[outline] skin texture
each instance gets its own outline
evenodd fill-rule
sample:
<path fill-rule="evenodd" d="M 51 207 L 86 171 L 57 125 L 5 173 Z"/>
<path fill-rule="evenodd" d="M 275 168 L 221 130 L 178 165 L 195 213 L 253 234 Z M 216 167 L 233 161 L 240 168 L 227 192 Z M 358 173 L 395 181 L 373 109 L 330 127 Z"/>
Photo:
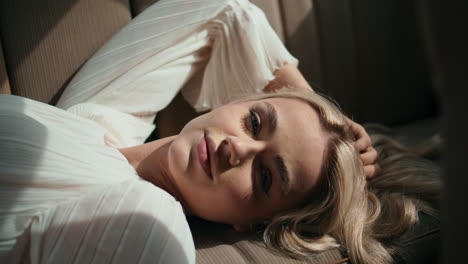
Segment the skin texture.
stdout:
<path fill-rule="evenodd" d="M 121 151 L 136 168 L 139 175 L 171 193 L 179 200 L 190 213 L 211 221 L 233 224 L 239 229 L 243 226 L 287 209 L 298 206 L 307 198 L 313 195 L 314 188 L 318 183 L 328 135 L 323 130 L 314 109 L 298 99 L 270 98 L 262 100 L 246 102 L 224 106 L 193 120 L 186 125 L 179 135 L 161 142 L 157 141 Z M 202 137 L 207 138 L 211 147 L 210 157 L 211 178 L 203 169 L 199 161 L 198 146 Z M 287 193 L 282 186 L 282 181 L 274 159 L 281 154 L 289 173 L 289 187 Z M 278 116 L 276 129 L 270 133 L 266 102 L 275 107 Z M 270 170 L 271 184 L 267 194 L 262 189 L 262 175 L 260 167 Z M 255 135 L 250 115 L 253 108 L 259 120 L 259 126 Z M 135 156 L 138 151 L 140 156 Z"/>

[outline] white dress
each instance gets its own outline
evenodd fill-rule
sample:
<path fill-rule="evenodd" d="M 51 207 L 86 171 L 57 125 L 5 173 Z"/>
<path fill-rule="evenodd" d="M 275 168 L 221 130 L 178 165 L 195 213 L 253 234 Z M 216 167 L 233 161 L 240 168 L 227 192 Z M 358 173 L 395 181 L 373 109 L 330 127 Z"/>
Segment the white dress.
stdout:
<path fill-rule="evenodd" d="M 161 0 L 133 20 L 99 50 L 83 67 L 69 85 L 55 107 L 24 98 L 8 95 L 0 96 L 0 263 L 184 263 L 195 263 L 195 253 L 193 240 L 180 203 L 163 190 L 139 178 L 136 172 L 117 148 L 142 144 L 154 128 L 153 122 L 157 112 L 167 106 L 180 89 L 185 85 L 184 97 L 199 111 L 219 106 L 243 95 L 261 92 L 268 82 L 274 78 L 273 72 L 285 63 L 298 63 L 285 48 L 268 23 L 262 11 L 246 0 Z"/>

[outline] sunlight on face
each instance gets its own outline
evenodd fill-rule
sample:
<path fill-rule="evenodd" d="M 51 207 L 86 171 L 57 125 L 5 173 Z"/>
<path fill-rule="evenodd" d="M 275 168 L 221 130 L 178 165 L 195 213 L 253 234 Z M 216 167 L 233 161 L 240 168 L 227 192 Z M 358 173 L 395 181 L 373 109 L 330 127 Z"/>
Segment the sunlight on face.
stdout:
<path fill-rule="evenodd" d="M 211 221 L 235 224 L 246 224 L 262 218 L 268 217 L 283 210 L 297 206 L 310 196 L 317 184 L 328 137 L 321 127 L 317 113 L 310 105 L 298 99 L 280 98 L 270 98 L 224 106 L 197 118 L 188 123 L 170 146 L 169 153 L 169 169 L 188 209 L 193 214 Z"/>

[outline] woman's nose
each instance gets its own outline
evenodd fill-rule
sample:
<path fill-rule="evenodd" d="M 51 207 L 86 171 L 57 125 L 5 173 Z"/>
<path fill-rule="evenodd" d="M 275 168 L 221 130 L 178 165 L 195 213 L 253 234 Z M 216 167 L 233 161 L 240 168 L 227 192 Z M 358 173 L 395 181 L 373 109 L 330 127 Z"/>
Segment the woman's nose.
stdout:
<path fill-rule="evenodd" d="M 241 138 L 233 136 L 227 136 L 225 139 L 226 143 L 228 146 L 230 155 L 229 162 L 231 166 L 237 166 L 248 159 L 265 150 L 266 146 L 266 142 L 250 139 Z"/>

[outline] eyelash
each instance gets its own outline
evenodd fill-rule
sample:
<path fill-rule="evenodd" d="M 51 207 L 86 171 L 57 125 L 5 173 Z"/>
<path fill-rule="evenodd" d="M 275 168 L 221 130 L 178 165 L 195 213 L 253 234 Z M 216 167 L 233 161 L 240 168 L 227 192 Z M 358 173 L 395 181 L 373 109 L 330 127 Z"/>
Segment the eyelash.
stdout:
<path fill-rule="evenodd" d="M 253 107 L 249 108 L 249 113 L 244 116 L 241 120 L 241 127 L 246 133 L 255 137 L 258 135 L 260 128 L 260 124 L 258 111 Z M 272 178 L 270 170 L 264 167 L 261 163 L 259 164 L 260 178 L 260 183 L 261 191 L 268 195 L 272 182 Z M 250 120 L 250 130 L 246 125 Z"/>
<path fill-rule="evenodd" d="M 249 134 L 253 136 L 257 136 L 260 129 L 260 124 L 258 111 L 253 107 L 252 107 L 250 108 L 249 109 L 249 113 L 244 116 L 241 120 L 241 126 L 244 131 L 248 134 Z M 250 130 L 245 123 L 250 122 Z"/>
<path fill-rule="evenodd" d="M 268 195 L 272 182 L 272 178 L 270 170 L 262 166 L 260 166 L 260 170 L 261 188 L 262 192 L 263 192 Z M 265 174 L 267 175 L 264 175 Z"/>

